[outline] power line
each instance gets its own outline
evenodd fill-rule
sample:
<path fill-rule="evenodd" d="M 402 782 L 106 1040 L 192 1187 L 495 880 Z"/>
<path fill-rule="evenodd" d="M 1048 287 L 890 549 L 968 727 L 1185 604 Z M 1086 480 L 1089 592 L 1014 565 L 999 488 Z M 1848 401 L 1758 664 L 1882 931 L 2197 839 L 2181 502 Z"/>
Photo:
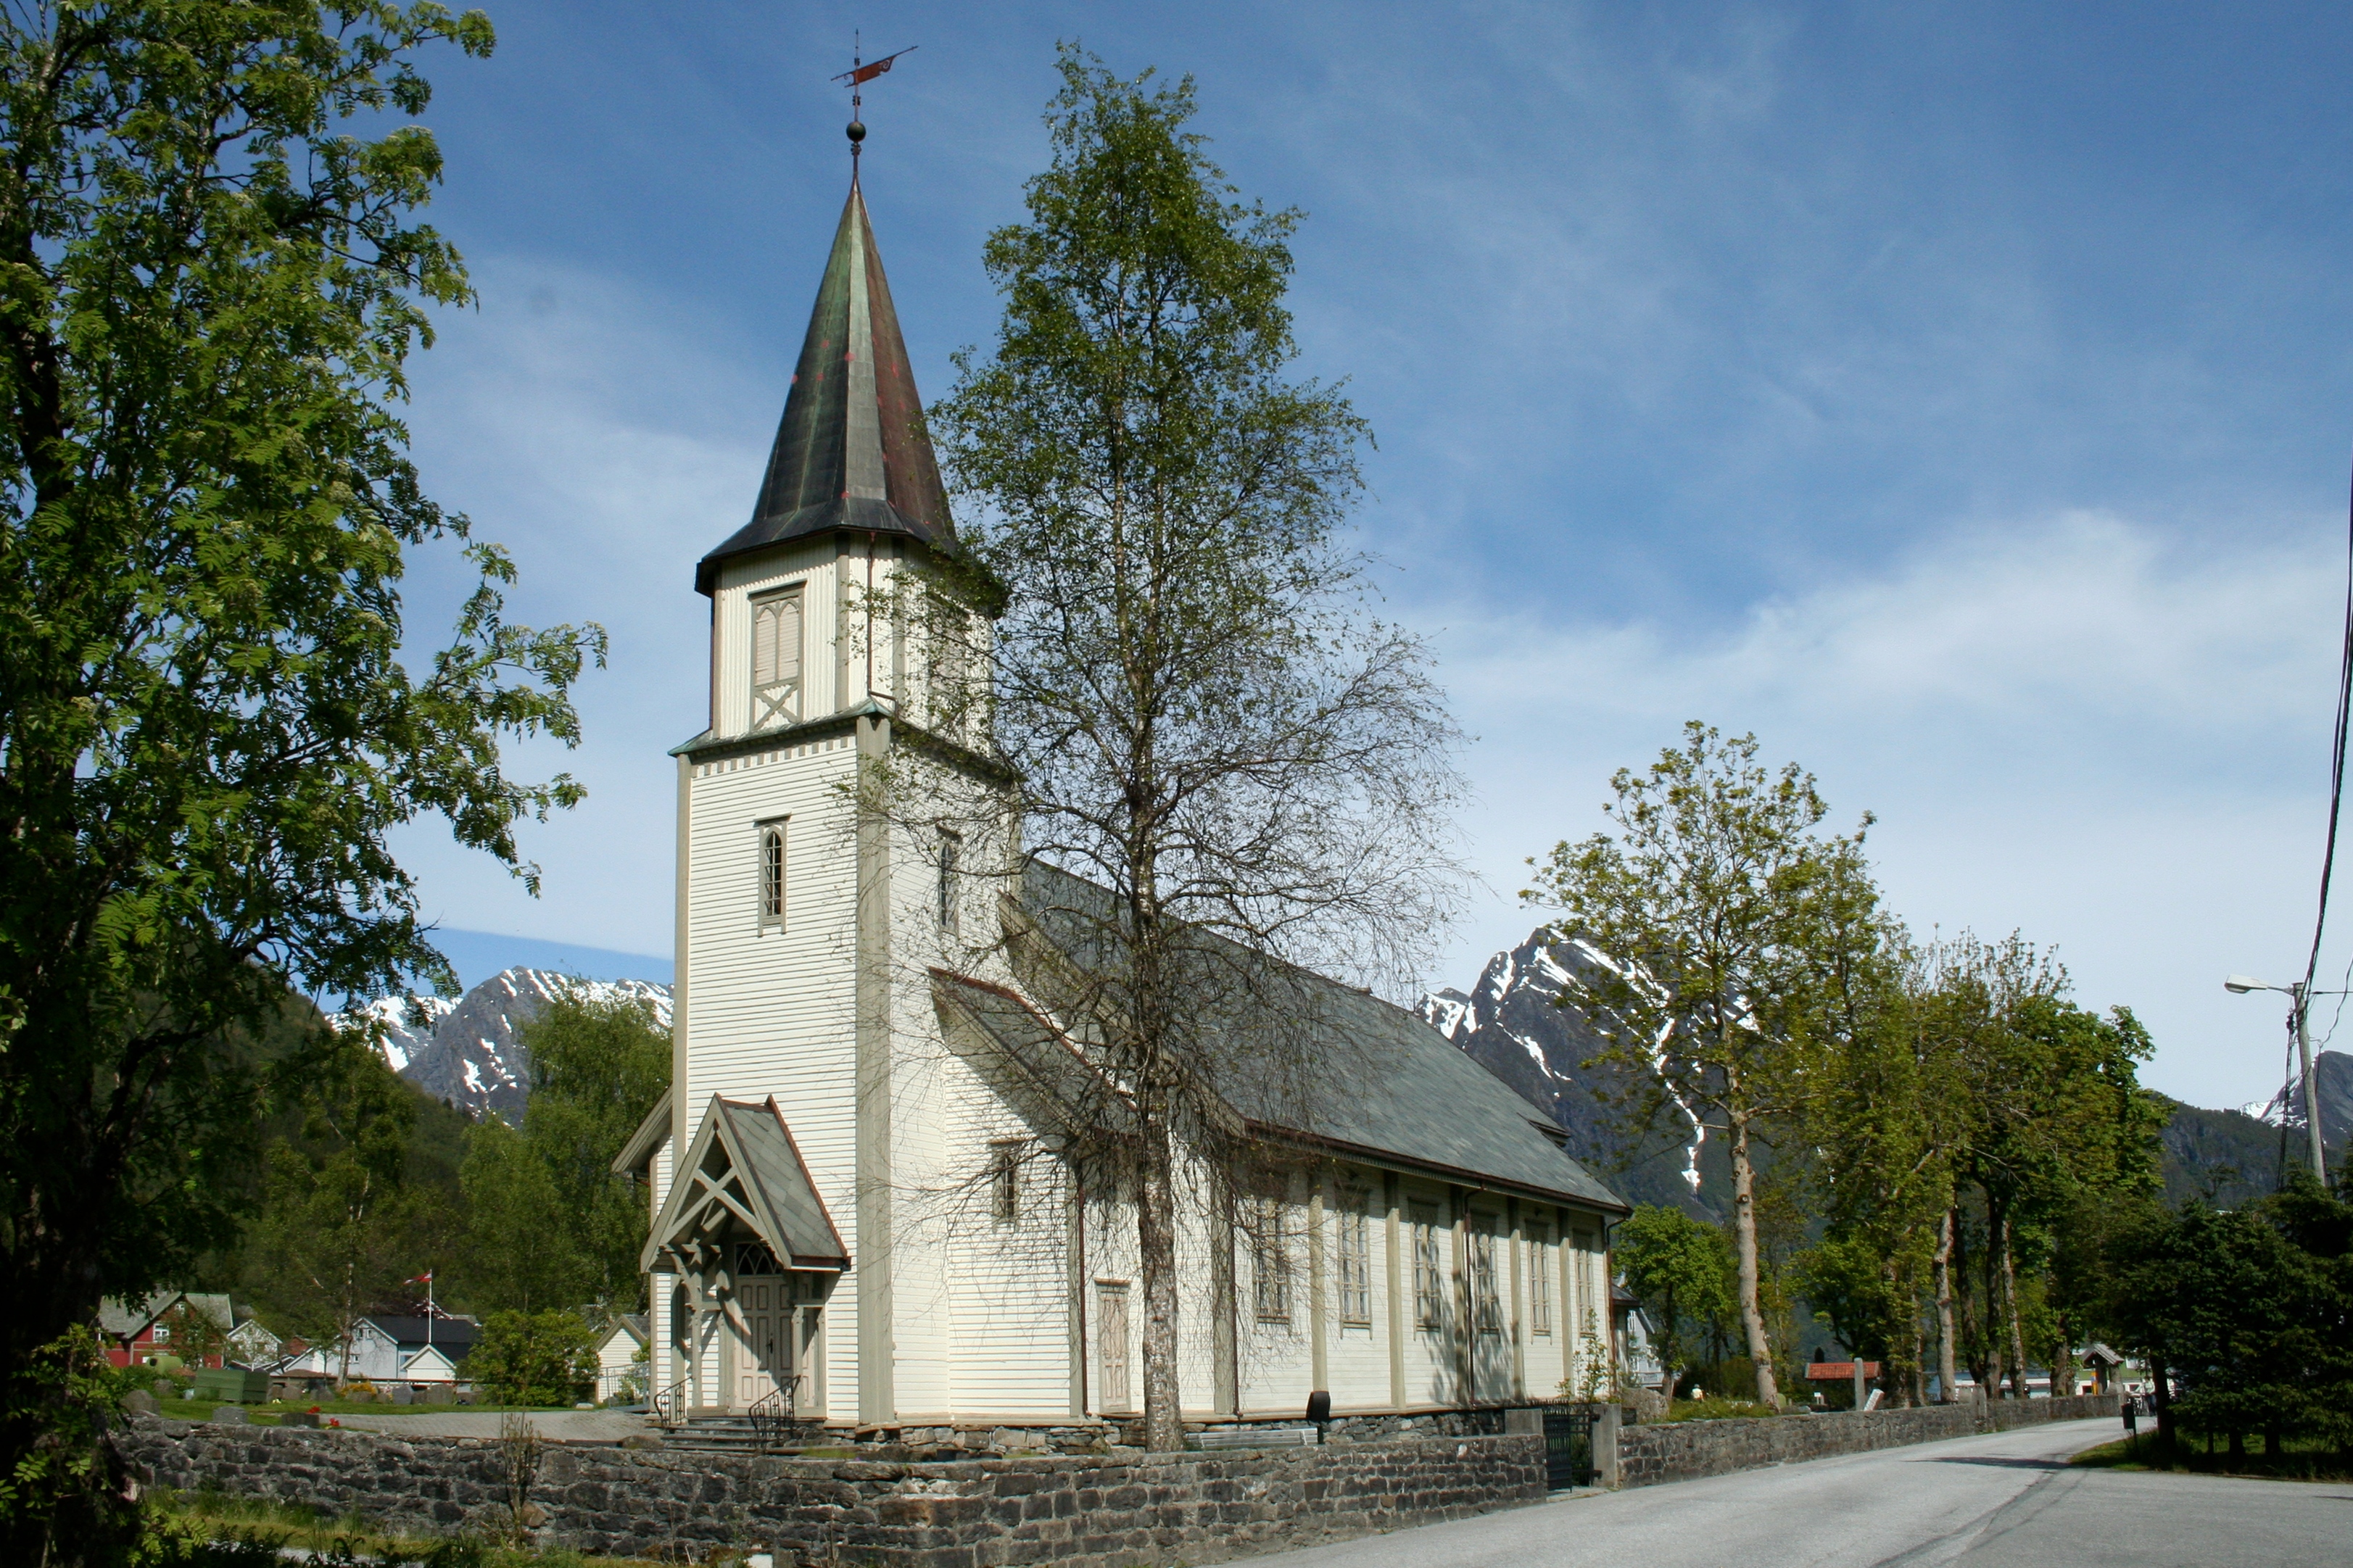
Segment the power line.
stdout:
<path fill-rule="evenodd" d="M 2305 995 L 2311 995 L 2326 921 L 2343 799 L 2348 746 L 2348 712 L 2353 712 L 2353 481 L 2348 482 L 2347 595 L 2339 682 L 2333 738 L 2331 803 L 2319 889 L 2316 929 L 2304 981 Z M 2307 1107 L 2307 1115 L 2316 1115 L 2316 1107 Z"/>

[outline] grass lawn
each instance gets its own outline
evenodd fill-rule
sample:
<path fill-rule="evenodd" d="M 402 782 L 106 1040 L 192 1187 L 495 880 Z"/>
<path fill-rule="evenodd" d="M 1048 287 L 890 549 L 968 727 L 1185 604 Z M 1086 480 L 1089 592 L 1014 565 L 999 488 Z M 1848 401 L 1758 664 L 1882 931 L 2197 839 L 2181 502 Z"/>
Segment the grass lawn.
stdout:
<path fill-rule="evenodd" d="M 1667 1414 L 1659 1419 L 1668 1422 L 1716 1419 L 1768 1417 L 1779 1414 L 1771 1407 L 1757 1402 L 1710 1397 L 1699 1401 L 1677 1400 L 1672 1402 Z"/>
<path fill-rule="evenodd" d="M 642 1560 L 589 1556 L 565 1549 L 517 1547 L 480 1537 L 431 1540 L 385 1534 L 354 1516 L 338 1518 L 302 1504 L 226 1497 L 216 1493 L 177 1494 L 165 1492 L 151 1498 L 149 1504 L 159 1537 L 211 1544 L 182 1554 L 195 1563 L 256 1564 L 280 1563 L 282 1551 L 307 1552 L 330 1563 L 373 1560 L 384 1568 L 654 1568 Z M 723 1555 L 708 1561 L 723 1565 L 741 1560 Z"/>
<path fill-rule="evenodd" d="M 2353 1465 L 2345 1454 L 2318 1440 L 2288 1439 L 2284 1454 L 2269 1455 L 2259 1438 L 2250 1438 L 2245 1458 L 2232 1461 L 2220 1438 L 2210 1455 L 2200 1440 L 2192 1439 L 2169 1447 L 2164 1444 L 2152 1425 L 2133 1439 L 2121 1438 L 2075 1455 L 2071 1463 L 2081 1467 L 2140 1471 L 2170 1471 L 2265 1479 L 2337 1482 L 2353 1481 Z"/>
<path fill-rule="evenodd" d="M 317 1409 L 322 1425 L 330 1418 L 357 1415 L 375 1416 L 425 1416 L 468 1413 L 501 1413 L 511 1410 L 528 1410 L 543 1413 L 572 1411 L 572 1406 L 522 1406 L 483 1404 L 418 1404 L 400 1406 L 382 1402 L 332 1399 L 313 1402 L 287 1401 L 242 1405 L 254 1425 L 278 1425 L 284 1415 Z M 207 1421 L 217 1408 L 237 1402 L 157 1397 L 158 1415 L 178 1420 Z"/>

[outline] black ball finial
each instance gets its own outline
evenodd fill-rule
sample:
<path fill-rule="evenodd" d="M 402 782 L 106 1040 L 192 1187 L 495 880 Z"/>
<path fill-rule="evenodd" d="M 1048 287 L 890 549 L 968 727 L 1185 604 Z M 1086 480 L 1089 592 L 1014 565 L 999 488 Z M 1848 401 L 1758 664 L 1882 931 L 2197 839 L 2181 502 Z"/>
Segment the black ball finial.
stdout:
<path fill-rule="evenodd" d="M 862 142 L 866 135 L 866 128 L 860 121 L 853 120 L 847 126 L 846 132 L 849 139 L 853 145 Z"/>

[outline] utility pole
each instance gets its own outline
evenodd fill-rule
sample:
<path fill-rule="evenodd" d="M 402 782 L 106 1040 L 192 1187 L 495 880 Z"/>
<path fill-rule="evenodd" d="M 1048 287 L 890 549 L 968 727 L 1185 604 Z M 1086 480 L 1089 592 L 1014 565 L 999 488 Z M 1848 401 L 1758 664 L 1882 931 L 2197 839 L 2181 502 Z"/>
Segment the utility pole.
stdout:
<path fill-rule="evenodd" d="M 2316 1176 L 2325 1187 L 2327 1180 L 2315 1069 L 2308 1032 L 2308 1006 L 2313 994 L 2307 988 L 2307 982 L 2295 982 L 2285 987 L 2275 986 L 2251 976 L 2232 974 L 2224 981 L 2225 991 L 2241 994 L 2257 991 L 2275 991 L 2291 996 L 2291 1024 L 2297 1049 L 2311 1163 Z"/>
<path fill-rule="evenodd" d="M 2323 1136 L 2315 1068 L 2308 1031 L 2308 998 L 2301 981 L 2288 987 L 2293 1001 L 2295 1027 L 2312 1168 L 2325 1189 L 2327 1181 Z"/>

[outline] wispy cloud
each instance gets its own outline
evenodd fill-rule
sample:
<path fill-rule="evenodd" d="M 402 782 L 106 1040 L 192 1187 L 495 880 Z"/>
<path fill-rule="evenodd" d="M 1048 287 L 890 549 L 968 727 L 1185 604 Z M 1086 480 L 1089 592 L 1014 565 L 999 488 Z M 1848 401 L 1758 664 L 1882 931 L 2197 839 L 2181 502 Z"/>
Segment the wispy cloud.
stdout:
<path fill-rule="evenodd" d="M 2160 1086 L 2213 1104 L 2249 1099 L 2269 1070 L 2274 1020 L 2218 989 L 2225 970 L 2299 964 L 2311 915 L 2306 899 L 2280 900 L 2316 861 L 2341 564 L 2328 550 L 2198 551 L 2116 516 L 2079 512 L 1926 542 L 1889 569 L 1769 600 L 1730 620 L 1498 621 L 1466 605 L 1440 640 L 1447 678 L 1479 742 L 1466 761 L 1488 807 L 1471 822 L 1478 864 L 1496 893 L 1461 935 L 1451 964 L 1456 984 L 1534 921 L 1512 902 L 1525 858 L 1599 828 L 1609 773 L 1652 759 L 1687 717 L 1758 734 L 1770 758 L 1799 760 L 1820 777 L 1843 824 L 1870 808 L 1882 819 L 1872 837 L 1893 904 L 1918 928 L 2009 930 L 2060 945 L 2087 1004 L 2135 1005 L 2158 1033 Z"/>

